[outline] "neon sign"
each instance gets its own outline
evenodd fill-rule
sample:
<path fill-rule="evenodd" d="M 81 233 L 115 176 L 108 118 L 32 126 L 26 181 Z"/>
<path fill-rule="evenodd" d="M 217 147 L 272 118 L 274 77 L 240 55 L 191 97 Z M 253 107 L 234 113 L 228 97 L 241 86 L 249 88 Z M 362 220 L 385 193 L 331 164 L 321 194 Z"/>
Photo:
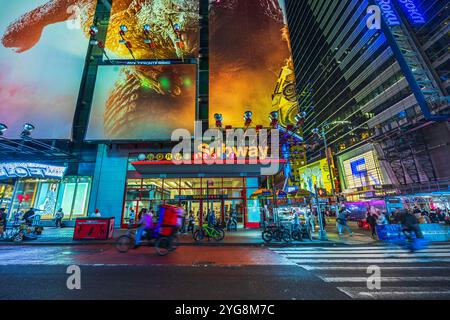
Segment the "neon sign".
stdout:
<path fill-rule="evenodd" d="M 67 167 L 49 165 L 36 163 L 20 162 L 10 162 L 6 163 L 0 163 L 0 179 L 17 178 L 35 177 L 42 178 L 63 178 L 66 171 Z"/>
<path fill-rule="evenodd" d="M 405 14 L 413 25 L 418 25 L 425 24 L 426 22 L 424 15 L 420 12 L 420 8 L 419 7 L 415 2 L 415 0 L 398 0 Z"/>
<path fill-rule="evenodd" d="M 400 25 L 400 21 L 399 17 L 394 8 L 394 6 L 391 0 L 377 0 L 377 2 L 380 8 L 385 19 L 387 24 L 391 27 Z"/>

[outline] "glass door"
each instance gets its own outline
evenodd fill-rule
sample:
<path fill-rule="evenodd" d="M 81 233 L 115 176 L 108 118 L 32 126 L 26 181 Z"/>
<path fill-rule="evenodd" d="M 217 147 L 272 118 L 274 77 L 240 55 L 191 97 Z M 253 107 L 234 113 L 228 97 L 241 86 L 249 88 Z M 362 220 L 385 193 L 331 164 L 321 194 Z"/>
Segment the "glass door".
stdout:
<path fill-rule="evenodd" d="M 206 201 L 208 200 L 203 200 L 203 222 L 207 224 L 208 222 L 208 212 L 213 212 L 215 215 L 215 221 L 218 222 L 220 221 L 224 221 L 223 200 L 214 200 Z"/>

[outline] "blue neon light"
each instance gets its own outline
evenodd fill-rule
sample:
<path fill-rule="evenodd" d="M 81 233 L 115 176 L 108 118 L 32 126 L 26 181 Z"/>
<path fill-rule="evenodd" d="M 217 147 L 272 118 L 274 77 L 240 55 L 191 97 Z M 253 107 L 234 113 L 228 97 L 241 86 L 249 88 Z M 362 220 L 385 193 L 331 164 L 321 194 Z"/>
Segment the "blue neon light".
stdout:
<path fill-rule="evenodd" d="M 426 23 L 426 19 L 424 13 L 416 2 L 416 0 L 397 0 L 408 19 L 412 25 L 422 25 Z"/>

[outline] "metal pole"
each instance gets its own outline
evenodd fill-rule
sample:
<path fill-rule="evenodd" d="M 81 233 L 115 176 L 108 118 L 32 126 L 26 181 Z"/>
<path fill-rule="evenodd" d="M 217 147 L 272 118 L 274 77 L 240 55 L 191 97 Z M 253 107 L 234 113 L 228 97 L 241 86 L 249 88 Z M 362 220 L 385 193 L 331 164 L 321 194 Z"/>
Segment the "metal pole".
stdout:
<path fill-rule="evenodd" d="M 315 185 L 315 195 L 318 213 L 319 227 L 320 227 L 319 234 L 319 240 L 323 241 L 327 241 L 327 235 L 323 225 L 323 217 L 321 208 L 319 200 L 318 193 L 317 185 Z"/>
<path fill-rule="evenodd" d="M 337 197 L 335 188 L 333 176 L 331 168 L 331 162 L 328 156 L 328 150 L 327 139 L 325 129 L 323 126 L 322 131 L 322 135 L 324 140 L 325 152 L 328 168 L 330 176 L 332 191 L 332 196 L 336 198 L 335 211 L 337 216 L 338 210 L 338 202 L 339 202 Z M 331 209 L 331 204 L 330 207 Z"/>

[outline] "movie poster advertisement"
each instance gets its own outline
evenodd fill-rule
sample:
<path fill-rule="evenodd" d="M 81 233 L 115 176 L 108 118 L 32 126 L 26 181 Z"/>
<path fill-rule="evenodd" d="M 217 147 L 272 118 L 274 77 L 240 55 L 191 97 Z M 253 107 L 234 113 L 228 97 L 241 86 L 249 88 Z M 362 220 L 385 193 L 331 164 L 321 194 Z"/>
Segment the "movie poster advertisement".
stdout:
<path fill-rule="evenodd" d="M 142 140 L 155 141 L 170 140 L 173 130 L 180 128 L 190 130 L 193 134 L 195 119 L 196 69 L 195 65 L 166 65 L 162 66 L 100 66 L 98 71 L 86 140 Z"/>
<path fill-rule="evenodd" d="M 106 41 L 106 49 L 108 56 L 112 59 L 174 59 L 197 58 L 199 48 L 199 0 L 113 0 Z M 121 34 L 122 29 L 125 33 Z"/>
<path fill-rule="evenodd" d="M 259 124 L 269 126 L 269 115 L 271 111 L 275 111 L 272 105 L 272 95 L 283 67 L 291 63 L 288 39 L 288 32 L 283 12 L 284 0 L 222 0 L 214 2 L 211 6 L 210 30 L 210 123 L 215 123 L 213 114 L 218 113 L 223 114 L 223 124 L 235 127 L 243 127 L 243 116 L 245 111 L 253 111 L 253 126 Z"/>
<path fill-rule="evenodd" d="M 33 133 L 33 137 L 43 139 L 70 139 L 72 126 L 88 45 L 88 30 L 92 23 L 97 1 L 67 0 L 15 0 L 1 2 L 0 22 L 0 122 L 8 126 L 5 137 L 13 139 L 19 138 L 24 123 L 32 123 L 36 128 Z"/>

